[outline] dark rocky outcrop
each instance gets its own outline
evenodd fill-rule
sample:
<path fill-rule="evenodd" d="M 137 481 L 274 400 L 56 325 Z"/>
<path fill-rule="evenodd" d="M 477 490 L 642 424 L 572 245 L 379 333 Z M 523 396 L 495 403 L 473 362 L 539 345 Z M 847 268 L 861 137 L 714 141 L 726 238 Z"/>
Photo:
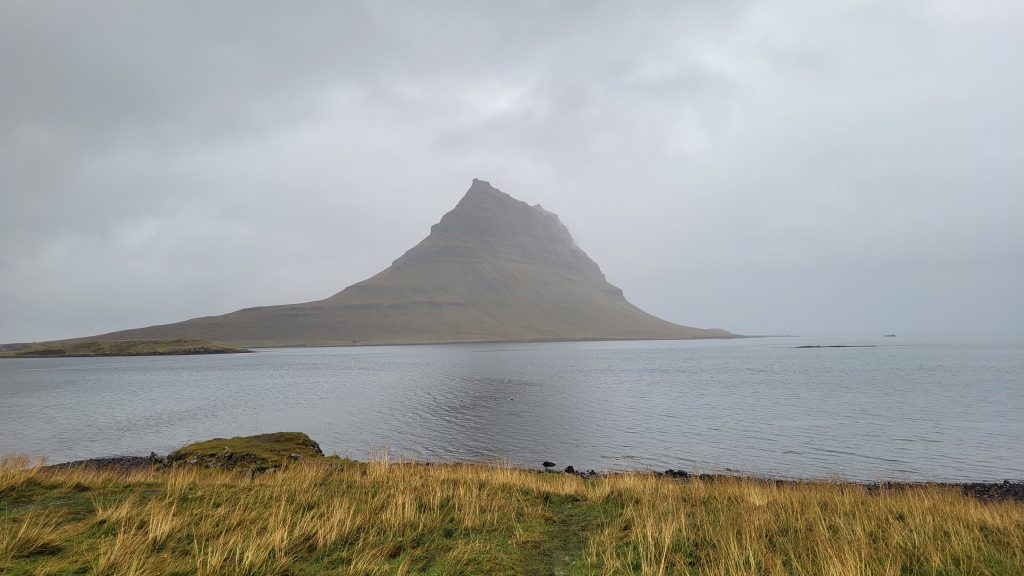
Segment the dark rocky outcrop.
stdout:
<path fill-rule="evenodd" d="M 983 501 L 1000 500 L 1005 500 L 1010 499 L 1024 502 L 1024 482 L 1013 482 L 1006 480 L 1001 483 L 966 483 L 961 485 L 961 488 L 964 493 Z"/>
<path fill-rule="evenodd" d="M 325 456 L 319 445 L 303 432 L 278 432 L 245 437 L 217 438 L 188 445 L 169 454 L 162 462 L 166 466 L 189 465 L 209 467 L 263 470 L 278 467 L 288 462 L 300 461 L 304 458 L 317 458 Z"/>
<path fill-rule="evenodd" d="M 77 468 L 103 470 L 113 470 L 127 472 L 135 470 L 146 469 L 154 465 L 155 461 L 151 457 L 137 456 L 113 456 L 109 457 L 102 457 L 50 465 L 44 468 L 58 470 L 72 468 Z"/>

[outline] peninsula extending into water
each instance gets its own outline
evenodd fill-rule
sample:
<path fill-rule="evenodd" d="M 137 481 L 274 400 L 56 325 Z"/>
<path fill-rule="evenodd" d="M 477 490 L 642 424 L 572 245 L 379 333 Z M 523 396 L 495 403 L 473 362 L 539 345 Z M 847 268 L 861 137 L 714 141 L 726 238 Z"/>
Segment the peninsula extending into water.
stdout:
<path fill-rule="evenodd" d="M 220 354 L 245 353 L 251 351 L 240 347 L 193 338 L 180 338 L 161 340 L 124 340 L 90 339 L 16 345 L 8 345 L 4 348 L 0 348 L 0 358 L 46 358 L 69 357 L 145 356 Z"/>

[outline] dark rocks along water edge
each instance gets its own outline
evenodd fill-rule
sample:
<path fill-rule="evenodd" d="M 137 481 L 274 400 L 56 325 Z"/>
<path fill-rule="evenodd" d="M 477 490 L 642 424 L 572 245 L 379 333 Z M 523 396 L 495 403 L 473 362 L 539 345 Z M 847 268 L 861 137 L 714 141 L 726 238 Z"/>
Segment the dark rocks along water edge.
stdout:
<path fill-rule="evenodd" d="M 166 469 L 184 466 L 246 470 L 253 474 L 261 474 L 302 460 L 332 459 L 343 465 L 346 460 L 335 456 L 325 456 L 319 445 L 303 432 L 279 432 L 246 437 L 218 438 L 188 445 L 162 457 L 153 452 L 148 456 L 119 456 L 94 458 L 43 467 L 54 470 L 71 468 L 106 469 L 128 472 L 149 469 Z M 683 470 L 602 472 L 592 470 L 579 470 L 570 464 L 558 470 L 556 462 L 544 461 L 535 472 L 546 474 L 569 474 L 588 479 L 626 474 L 649 474 L 684 482 L 698 481 L 713 482 L 733 481 L 743 478 L 780 485 L 844 483 L 864 487 L 871 492 L 908 489 L 920 487 L 946 487 L 957 488 L 965 495 L 984 502 L 1006 500 L 1024 502 L 1024 482 L 1013 481 L 948 483 L 938 482 L 876 482 L 872 483 L 817 480 L 784 479 L 733 475 L 692 473 Z M 437 463 L 423 462 L 417 464 L 431 466 Z"/>

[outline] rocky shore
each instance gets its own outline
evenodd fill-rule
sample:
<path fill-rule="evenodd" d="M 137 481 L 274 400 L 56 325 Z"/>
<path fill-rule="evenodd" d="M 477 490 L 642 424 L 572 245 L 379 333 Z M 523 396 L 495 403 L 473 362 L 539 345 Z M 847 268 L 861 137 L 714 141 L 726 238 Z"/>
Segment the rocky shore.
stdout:
<path fill-rule="evenodd" d="M 148 456 L 120 456 L 89 459 L 46 466 L 45 469 L 64 469 L 77 467 L 126 471 L 183 466 L 198 466 L 208 468 L 244 468 L 258 474 L 282 466 L 285 461 L 297 461 L 307 458 L 323 457 L 318 445 L 303 434 L 295 439 L 300 447 L 294 451 L 283 447 L 284 453 L 279 453 L 280 459 L 275 461 L 264 454 L 218 446 L 217 441 L 225 442 L 222 438 L 191 445 L 202 446 L 202 450 L 184 448 L 162 457 L 153 452 Z M 999 482 L 976 482 L 954 483 L 932 482 L 847 482 L 851 484 L 863 486 L 871 492 L 920 487 L 950 487 L 959 489 L 963 494 L 984 502 L 1010 500 L 1024 503 L 1024 482 L 1005 481 Z M 745 477 L 732 475 L 691 473 L 681 470 L 670 469 L 663 471 L 649 471 L 651 475 L 675 479 L 681 482 L 696 481 L 711 482 L 732 480 Z M 600 472 L 590 469 L 585 471 L 576 469 L 571 465 L 557 470 L 554 463 L 545 461 L 537 472 L 547 474 L 568 474 L 588 479 L 626 474 L 637 472 Z M 836 484 L 838 481 L 780 479 L 773 478 L 749 477 L 750 479 L 782 485 L 811 484 Z M 269 439 L 277 435 L 262 435 Z M 428 462 L 422 465 L 433 465 Z"/>
<path fill-rule="evenodd" d="M 966 495 L 982 501 L 1011 500 L 1024 502 L 1024 482 L 1016 482 L 1005 480 L 1001 482 L 979 482 L 959 483 L 937 482 L 877 482 L 871 483 L 850 481 L 845 483 L 864 486 L 871 492 L 890 489 L 902 489 L 925 486 L 958 488 Z M 731 475 L 695 473 L 691 474 L 682 470 L 668 469 L 662 472 L 652 470 L 651 474 L 686 481 L 698 480 L 708 482 L 741 478 L 747 478 L 781 485 L 788 484 L 839 483 L 835 481 L 782 479 L 761 477 L 747 477 Z M 554 464 L 549 462 L 543 463 L 552 465 L 543 467 L 544 473 L 553 473 L 574 474 L 585 479 L 630 472 L 597 472 L 592 469 L 585 471 L 578 471 L 571 465 L 560 471 L 553 470 Z"/>

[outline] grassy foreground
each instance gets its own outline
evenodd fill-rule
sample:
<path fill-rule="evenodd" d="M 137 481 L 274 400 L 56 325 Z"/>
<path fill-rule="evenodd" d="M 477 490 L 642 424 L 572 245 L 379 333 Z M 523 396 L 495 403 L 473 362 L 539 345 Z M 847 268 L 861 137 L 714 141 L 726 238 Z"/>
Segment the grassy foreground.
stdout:
<path fill-rule="evenodd" d="M 0 462 L 0 573 L 24 574 L 734 574 L 882 575 L 887 574 L 1021 574 L 1024 570 L 1024 505 L 1013 501 L 982 503 L 951 488 L 927 487 L 872 492 L 850 484 L 778 484 L 747 479 L 677 480 L 640 473 L 589 478 L 479 465 L 427 465 L 381 462 L 359 463 L 329 458 L 301 459 L 269 473 L 189 466 L 129 470 L 76 468 L 42 469 L 22 457 L 9 457 Z"/>

